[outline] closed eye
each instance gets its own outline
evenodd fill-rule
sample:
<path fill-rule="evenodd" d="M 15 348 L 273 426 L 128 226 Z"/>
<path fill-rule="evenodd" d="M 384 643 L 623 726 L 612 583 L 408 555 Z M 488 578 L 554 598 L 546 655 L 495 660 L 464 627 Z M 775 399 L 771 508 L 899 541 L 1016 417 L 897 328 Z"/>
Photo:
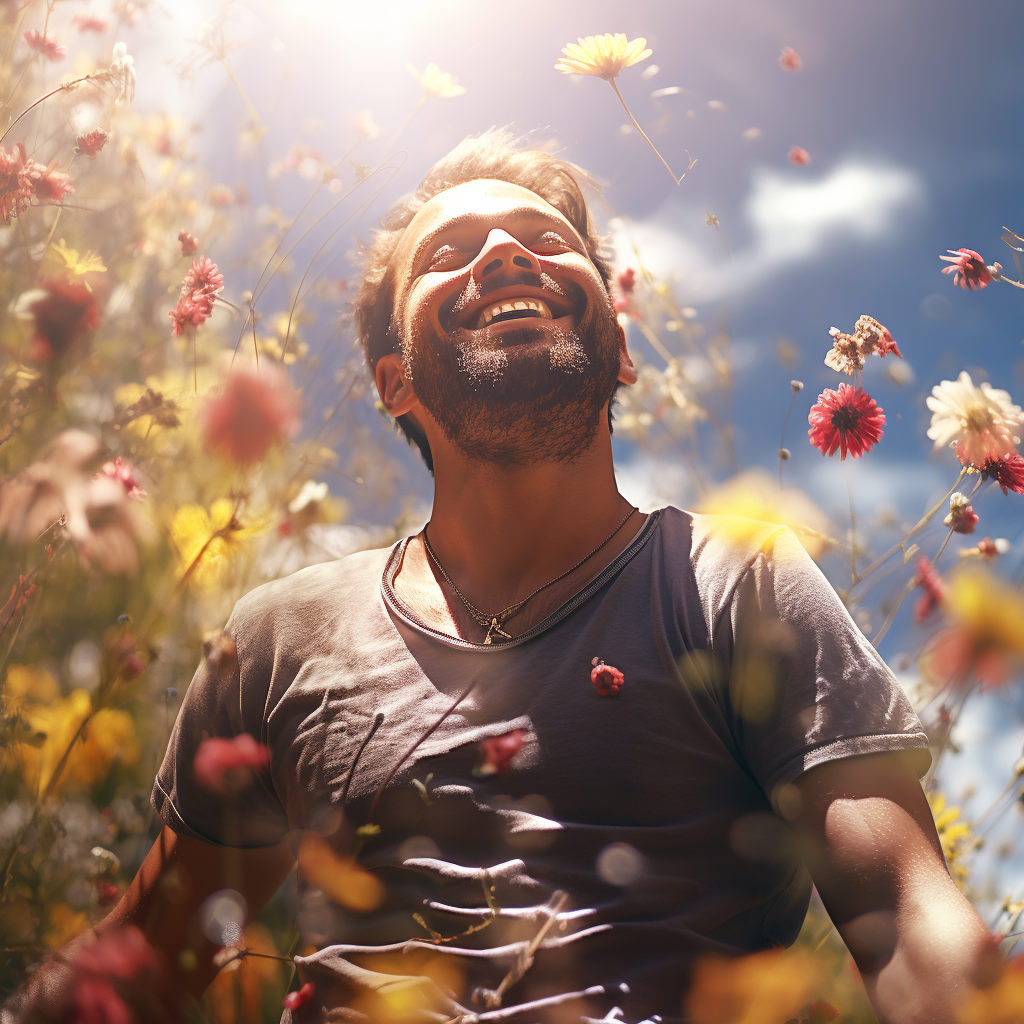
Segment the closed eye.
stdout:
<path fill-rule="evenodd" d="M 464 264 L 468 261 L 470 255 L 452 244 L 444 244 L 438 248 L 430 258 L 427 265 L 427 270 L 444 269 L 452 269 Z"/>

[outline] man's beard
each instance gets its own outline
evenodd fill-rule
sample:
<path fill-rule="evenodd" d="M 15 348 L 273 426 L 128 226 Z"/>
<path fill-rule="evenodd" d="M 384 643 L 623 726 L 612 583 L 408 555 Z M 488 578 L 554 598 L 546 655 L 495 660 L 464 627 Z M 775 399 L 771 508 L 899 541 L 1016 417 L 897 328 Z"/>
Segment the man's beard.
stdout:
<path fill-rule="evenodd" d="M 582 454 L 596 434 L 602 410 L 613 392 L 619 371 L 619 334 L 614 314 L 602 303 L 594 303 L 589 323 L 565 331 L 550 325 L 540 327 L 535 319 L 524 319 L 522 327 L 508 329 L 499 336 L 499 344 L 484 345 L 439 338 L 431 329 L 406 346 L 405 360 L 418 398 L 456 448 L 469 459 L 511 468 L 546 462 L 572 462 Z M 550 345 L 529 345 L 543 340 L 545 335 L 551 338 Z"/>

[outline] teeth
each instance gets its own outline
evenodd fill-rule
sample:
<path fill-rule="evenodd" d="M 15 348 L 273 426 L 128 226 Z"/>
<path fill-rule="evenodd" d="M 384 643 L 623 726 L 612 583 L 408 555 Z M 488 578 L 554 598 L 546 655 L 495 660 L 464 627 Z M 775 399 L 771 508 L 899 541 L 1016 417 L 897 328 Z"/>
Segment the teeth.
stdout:
<path fill-rule="evenodd" d="M 528 298 L 497 303 L 485 310 L 483 314 L 483 322 L 485 326 L 496 316 L 502 313 L 519 310 L 532 310 L 538 312 L 542 318 L 552 319 L 551 312 L 548 306 L 541 300 Z"/>

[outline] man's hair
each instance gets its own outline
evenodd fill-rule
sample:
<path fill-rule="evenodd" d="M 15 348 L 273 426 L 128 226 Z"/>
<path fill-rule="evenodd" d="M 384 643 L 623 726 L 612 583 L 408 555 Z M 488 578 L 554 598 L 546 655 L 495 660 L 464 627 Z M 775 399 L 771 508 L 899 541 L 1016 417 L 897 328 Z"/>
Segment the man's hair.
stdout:
<path fill-rule="evenodd" d="M 403 234 L 416 213 L 433 197 L 455 186 L 478 179 L 495 179 L 518 185 L 533 192 L 560 211 L 579 233 L 586 246 L 587 252 L 610 293 L 611 272 L 603 239 L 596 232 L 583 191 L 584 185 L 598 192 L 597 183 L 580 167 L 544 151 L 521 149 L 509 129 L 492 129 L 464 140 L 430 169 L 416 190 L 401 199 L 389 211 L 370 243 L 362 248 L 363 277 L 354 302 L 354 315 L 361 343 L 371 374 L 383 355 L 401 350 L 401 338 L 396 336 L 392 316 L 395 285 L 393 259 Z M 434 468 L 427 438 L 407 414 L 396 419 L 407 439 L 418 447 L 429 470 Z"/>

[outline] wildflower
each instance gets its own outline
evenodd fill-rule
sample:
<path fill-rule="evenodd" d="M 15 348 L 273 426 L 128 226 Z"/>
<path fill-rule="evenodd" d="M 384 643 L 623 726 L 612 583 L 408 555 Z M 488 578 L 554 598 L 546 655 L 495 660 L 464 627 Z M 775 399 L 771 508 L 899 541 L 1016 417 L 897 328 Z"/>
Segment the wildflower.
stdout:
<path fill-rule="evenodd" d="M 23 34 L 29 48 L 52 61 L 62 61 L 66 55 L 66 47 L 36 30 L 32 29 Z"/>
<path fill-rule="evenodd" d="M 22 293 L 12 307 L 15 316 L 32 324 L 34 332 L 25 355 L 29 362 L 42 363 L 63 355 L 92 330 L 99 326 L 101 320 L 98 302 L 88 285 L 83 282 L 70 282 L 59 279 L 45 279 L 39 287 Z"/>
<path fill-rule="evenodd" d="M 100 126 L 85 135 L 76 138 L 76 152 L 93 160 L 109 140 L 111 134 Z"/>
<path fill-rule="evenodd" d="M 917 562 L 917 584 L 923 591 L 915 610 L 915 620 L 920 623 L 937 607 L 944 601 L 947 587 L 929 559 L 922 556 Z"/>
<path fill-rule="evenodd" d="M 940 792 L 936 791 L 926 794 L 932 813 L 944 856 L 951 875 L 958 886 L 963 886 L 967 881 L 969 872 L 962 856 L 973 848 L 973 838 L 970 824 L 960 818 L 960 808 L 956 806 L 947 806 L 946 797 Z"/>
<path fill-rule="evenodd" d="M 231 739 L 216 737 L 203 740 L 199 745 L 193 761 L 193 771 L 198 784 L 211 792 L 226 796 L 239 793 L 251 784 L 253 771 L 266 767 L 270 761 L 270 751 L 268 747 L 258 743 L 249 733 L 243 733 Z"/>
<path fill-rule="evenodd" d="M 926 436 L 935 441 L 936 449 L 954 443 L 961 463 L 983 469 L 989 462 L 1017 454 L 1015 445 L 1021 443 L 1017 432 L 1024 424 L 1024 413 L 1019 406 L 1014 405 L 1006 391 L 994 389 L 986 382 L 976 387 L 967 371 L 962 371 L 956 381 L 944 381 L 932 388 L 932 395 L 927 398 L 927 406 L 934 413 Z"/>
<path fill-rule="evenodd" d="M 314 991 L 314 987 L 312 983 L 307 982 L 298 990 L 287 993 L 282 1002 L 284 1008 L 290 1010 L 296 1010 L 311 999 Z"/>
<path fill-rule="evenodd" d="M 216 263 L 206 256 L 197 256 L 193 261 L 184 279 L 182 287 L 182 294 L 189 293 L 194 294 L 200 292 L 214 296 L 223 290 L 224 279 Z"/>
<path fill-rule="evenodd" d="M 790 163 L 796 166 L 805 166 L 811 162 L 811 158 L 809 153 L 805 148 L 798 146 L 793 146 L 789 152 L 788 159 Z"/>
<path fill-rule="evenodd" d="M 119 887 L 113 883 L 97 880 L 96 884 L 97 894 L 97 902 L 100 907 L 109 907 L 114 905 L 119 901 L 121 893 Z"/>
<path fill-rule="evenodd" d="M 19 142 L 9 154 L 0 147 L 0 221 L 5 224 L 10 223 L 12 217 L 19 215 L 29 205 L 33 192 L 32 186 L 23 175 L 26 161 L 24 146 Z"/>
<path fill-rule="evenodd" d="M 958 533 L 968 535 L 973 533 L 979 518 L 971 506 L 967 497 L 960 492 L 954 492 L 950 498 L 950 511 L 943 521 L 944 525 Z"/>
<path fill-rule="evenodd" d="M 100 33 L 106 30 L 108 26 L 108 21 L 101 17 L 91 14 L 79 14 L 74 16 L 72 20 L 80 33 L 88 31 Z"/>
<path fill-rule="evenodd" d="M 199 588 L 215 586 L 219 581 L 240 543 L 264 532 L 265 524 L 260 520 L 244 523 L 238 519 L 236 504 L 225 497 L 214 501 L 208 510 L 201 505 L 183 505 L 176 511 L 170 527 L 171 538 L 179 554 L 179 567 L 182 581 L 196 584 Z"/>
<path fill-rule="evenodd" d="M 652 52 L 646 45 L 646 39 L 642 37 L 629 41 L 624 33 L 606 33 L 599 36 L 590 36 L 579 38 L 577 44 L 569 43 L 561 50 L 563 55 L 554 66 L 556 70 L 569 74 L 591 75 L 611 82 L 621 71 L 647 58 Z"/>
<path fill-rule="evenodd" d="M 989 537 L 983 537 L 974 548 L 962 549 L 959 553 L 961 558 L 984 558 L 993 562 L 998 556 L 1007 552 L 1010 546 L 1008 539 L 1002 538 L 994 540 Z"/>
<path fill-rule="evenodd" d="M 528 737 L 527 729 L 518 728 L 499 736 L 487 738 L 480 741 L 481 763 L 474 768 L 474 775 L 485 776 L 495 774 L 503 774 L 509 771 L 513 759 L 523 747 Z"/>
<path fill-rule="evenodd" d="M 134 478 L 135 469 L 131 462 L 124 460 L 120 457 L 116 457 L 113 461 L 105 462 L 98 473 L 122 483 L 128 498 L 141 501 L 147 497 L 147 493 Z"/>
<path fill-rule="evenodd" d="M 465 93 L 465 87 L 459 85 L 450 73 L 442 72 L 436 64 L 429 63 L 421 75 L 411 64 L 407 64 L 407 69 L 423 89 L 426 94 L 436 96 L 440 98 L 455 98 Z"/>
<path fill-rule="evenodd" d="M 188 293 L 180 296 L 175 308 L 168 315 L 172 323 L 172 336 L 177 337 L 181 335 L 188 326 L 197 327 L 202 325 L 212 313 L 213 305 L 213 297 L 202 293 L 196 294 Z"/>
<path fill-rule="evenodd" d="M 946 250 L 952 255 L 940 256 L 939 258 L 950 263 L 950 266 L 942 270 L 943 274 L 954 273 L 954 286 L 958 285 L 965 290 L 979 290 L 987 286 L 992 281 L 993 276 L 980 254 L 970 249 L 962 248 L 956 250 Z"/>
<path fill-rule="evenodd" d="M 902 359 L 902 356 L 889 330 L 872 317 L 863 313 L 855 323 L 854 335 L 860 342 L 861 348 L 865 355 L 875 353 L 882 357 L 891 353 Z"/>
<path fill-rule="evenodd" d="M 591 681 L 595 689 L 600 696 L 614 696 L 618 694 L 624 684 L 624 675 L 619 669 L 606 664 L 600 659 L 595 657 L 592 663 L 593 667 L 590 676 Z"/>
<path fill-rule="evenodd" d="M 107 73 L 108 79 L 115 89 L 115 104 L 120 105 L 124 103 L 130 105 L 135 94 L 137 79 L 133 58 L 127 53 L 127 45 L 123 42 L 118 42 L 113 48 L 111 64 Z"/>
<path fill-rule="evenodd" d="M 330 844 L 313 832 L 307 832 L 303 838 L 296 856 L 300 873 L 304 880 L 322 890 L 334 902 L 355 911 L 365 913 L 376 909 L 384 899 L 385 889 L 381 881 L 351 858 L 343 858 L 336 853 Z"/>
<path fill-rule="evenodd" d="M 207 447 L 240 464 L 252 464 L 264 458 L 271 447 L 294 435 L 300 426 L 298 397 L 284 371 L 270 365 L 258 373 L 245 369 L 236 369 L 229 374 L 220 394 L 208 400 L 203 411 L 203 433 Z"/>
<path fill-rule="evenodd" d="M 30 185 L 36 197 L 48 203 L 61 204 L 65 195 L 75 193 L 75 188 L 67 174 L 56 170 L 54 164 L 45 167 L 29 159 L 25 164 L 23 174 Z"/>
<path fill-rule="evenodd" d="M 1024 458 L 1017 454 L 1013 454 L 987 463 L 982 472 L 983 478 L 996 480 L 1005 495 L 1010 491 L 1019 494 L 1024 494 Z"/>
<path fill-rule="evenodd" d="M 197 238 L 184 230 L 179 233 L 178 238 L 179 247 L 182 255 L 187 257 L 193 254 L 198 247 L 199 243 Z"/>
<path fill-rule="evenodd" d="M 793 71 L 797 71 L 801 70 L 803 66 L 801 57 L 794 48 L 786 46 L 782 50 L 779 57 L 779 65 L 784 70 Z"/>
<path fill-rule="evenodd" d="M 88 274 L 106 272 L 106 268 L 99 256 L 91 250 L 87 251 L 84 255 L 80 255 L 79 251 L 66 246 L 65 240 L 61 238 L 59 243 L 53 243 L 52 248 L 53 252 L 63 261 L 65 271 L 69 277 L 84 277 Z"/>
<path fill-rule="evenodd" d="M 842 462 L 849 455 L 857 459 L 869 450 L 883 437 L 884 412 L 862 388 L 854 388 L 841 383 L 837 392 L 828 388 L 820 394 L 817 402 L 809 412 L 809 438 L 812 445 L 820 449 L 824 455 L 830 456 L 840 449 Z"/>
<path fill-rule="evenodd" d="M 631 296 L 635 288 L 636 278 L 635 270 L 631 267 L 627 267 L 617 275 L 616 284 L 620 292 L 626 296 Z"/>
<path fill-rule="evenodd" d="M 860 340 L 855 336 L 841 332 L 837 327 L 831 327 L 828 332 L 832 338 L 832 347 L 825 357 L 824 361 L 827 366 L 839 372 L 851 375 L 863 369 L 865 362 L 865 354 L 862 350 Z"/>

